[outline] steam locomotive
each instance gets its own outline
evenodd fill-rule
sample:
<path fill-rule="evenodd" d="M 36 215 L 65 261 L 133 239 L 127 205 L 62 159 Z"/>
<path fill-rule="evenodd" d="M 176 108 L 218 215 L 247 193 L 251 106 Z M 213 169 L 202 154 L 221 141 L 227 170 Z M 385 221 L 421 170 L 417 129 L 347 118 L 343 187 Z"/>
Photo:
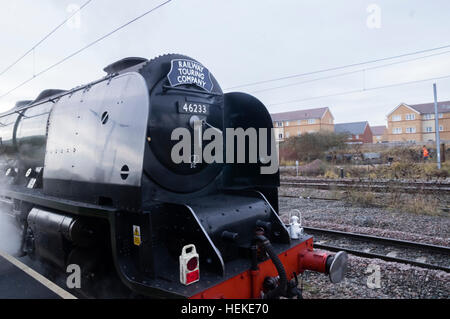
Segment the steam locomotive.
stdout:
<path fill-rule="evenodd" d="M 223 93 L 214 76 L 198 61 L 183 55 L 167 54 L 150 60 L 132 57 L 123 59 L 105 67 L 106 76 L 93 82 L 67 90 L 44 90 L 34 101 L 20 101 L 10 110 L 0 115 L 1 203 L 8 208 L 1 211 L 13 220 L 21 237 L 21 245 L 18 253 L 43 262 L 64 272 L 69 264 L 79 265 L 84 283 L 89 285 L 103 276 L 115 274 L 127 289 L 137 295 L 162 298 L 301 298 L 296 276 L 308 269 L 329 274 L 332 282 L 338 282 L 343 278 L 346 266 L 346 253 L 329 254 L 313 251 L 313 238 L 301 232 L 297 223 L 284 224 L 278 216 L 278 199 L 279 173 L 261 174 L 261 170 L 268 165 L 267 158 L 258 157 L 256 161 L 249 161 L 252 147 L 267 149 L 269 155 L 275 155 L 273 134 L 261 134 L 261 128 L 272 130 L 271 117 L 263 104 L 253 96 L 242 93 Z M 256 128 L 259 145 L 245 145 L 244 161 L 201 162 L 191 154 L 181 154 L 190 160 L 175 163 L 172 154 L 177 142 L 173 133 L 179 127 L 194 134 L 189 143 L 194 145 L 199 134 L 209 127 L 220 133 L 230 128 Z M 228 147 L 231 137 L 222 134 L 227 147 L 215 150 L 216 155 L 237 156 L 238 146 Z M 202 151 L 212 143 L 212 139 L 200 145 Z"/>

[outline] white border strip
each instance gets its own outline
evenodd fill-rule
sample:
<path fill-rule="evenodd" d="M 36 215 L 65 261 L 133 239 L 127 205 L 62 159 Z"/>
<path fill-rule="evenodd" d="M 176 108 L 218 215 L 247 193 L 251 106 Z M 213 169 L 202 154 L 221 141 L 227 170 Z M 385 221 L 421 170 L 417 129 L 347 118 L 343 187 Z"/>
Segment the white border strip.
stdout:
<path fill-rule="evenodd" d="M 42 284 L 50 290 L 59 296 L 64 299 L 79 299 L 74 296 L 68 292 L 58 286 L 26 265 L 19 261 L 15 258 L 8 254 L 3 252 L 0 249 L 0 256 L 2 257 L 33 278 Z"/>

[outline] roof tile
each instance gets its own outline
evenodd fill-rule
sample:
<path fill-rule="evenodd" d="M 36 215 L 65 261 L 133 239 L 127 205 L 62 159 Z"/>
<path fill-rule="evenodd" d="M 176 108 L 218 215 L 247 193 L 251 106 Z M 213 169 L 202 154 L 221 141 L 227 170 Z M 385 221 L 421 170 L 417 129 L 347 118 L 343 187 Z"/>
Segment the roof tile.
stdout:
<path fill-rule="evenodd" d="M 366 121 L 361 122 L 343 123 L 335 124 L 334 128 L 336 133 L 349 133 L 353 135 L 363 134 L 366 126 L 368 124 L 369 123 Z"/>
<path fill-rule="evenodd" d="M 434 102 L 432 103 L 428 103 L 411 105 L 407 105 L 422 114 L 425 114 L 434 113 Z M 450 112 L 450 101 L 441 101 L 443 102 L 438 102 L 438 113 L 446 113 Z"/>
<path fill-rule="evenodd" d="M 387 129 L 386 126 L 382 125 L 383 126 L 371 126 L 371 128 L 373 135 L 378 136 L 383 135 Z"/>
<path fill-rule="evenodd" d="M 303 110 L 293 111 L 288 112 L 276 113 L 271 114 L 272 120 L 275 121 L 282 121 L 301 120 L 317 118 L 322 118 L 324 114 L 328 109 L 328 107 L 322 107 L 324 108 L 319 108 Z"/>

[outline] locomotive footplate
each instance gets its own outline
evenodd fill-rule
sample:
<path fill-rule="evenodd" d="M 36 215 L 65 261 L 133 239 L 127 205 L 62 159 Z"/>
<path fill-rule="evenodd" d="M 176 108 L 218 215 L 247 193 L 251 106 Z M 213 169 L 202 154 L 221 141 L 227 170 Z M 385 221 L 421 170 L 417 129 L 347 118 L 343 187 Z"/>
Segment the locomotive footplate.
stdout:
<path fill-rule="evenodd" d="M 0 188 L 0 196 L 15 199 L 42 206 L 77 215 L 100 217 L 107 218 L 107 214 L 118 211 L 113 207 L 96 205 L 57 197 L 44 194 L 41 189 L 30 189 L 15 185 L 9 185 L 8 188 Z"/>

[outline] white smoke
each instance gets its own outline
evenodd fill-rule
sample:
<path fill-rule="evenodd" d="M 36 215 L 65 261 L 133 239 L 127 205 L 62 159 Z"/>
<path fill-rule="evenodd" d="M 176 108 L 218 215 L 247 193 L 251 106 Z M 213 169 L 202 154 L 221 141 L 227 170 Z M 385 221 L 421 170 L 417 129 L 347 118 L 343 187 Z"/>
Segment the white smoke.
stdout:
<path fill-rule="evenodd" d="M 15 224 L 14 219 L 11 214 L 11 211 L 7 208 L 0 204 L 0 250 L 9 254 L 13 254 L 13 255 L 17 254 L 20 248 L 21 240 L 21 230 Z"/>

